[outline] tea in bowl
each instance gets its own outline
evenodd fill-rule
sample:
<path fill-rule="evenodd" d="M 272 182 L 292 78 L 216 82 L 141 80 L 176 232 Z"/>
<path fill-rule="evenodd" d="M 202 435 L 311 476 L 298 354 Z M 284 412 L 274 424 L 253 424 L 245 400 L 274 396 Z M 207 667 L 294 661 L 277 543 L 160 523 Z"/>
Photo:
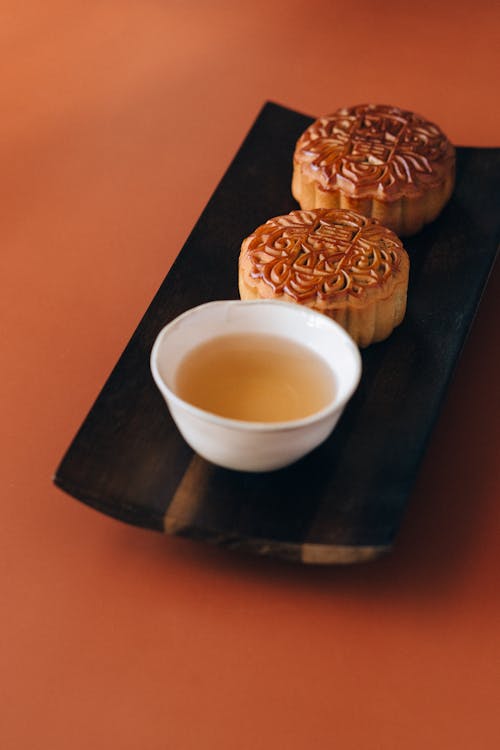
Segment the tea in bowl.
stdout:
<path fill-rule="evenodd" d="M 358 384 L 361 374 L 361 360 L 358 348 L 342 327 L 322 314 L 293 303 L 264 300 L 209 302 L 191 309 L 176 318 L 161 330 L 151 351 L 151 369 L 153 377 L 181 434 L 195 451 L 210 462 L 226 468 L 253 472 L 274 470 L 291 464 L 321 444 L 332 431 Z"/>

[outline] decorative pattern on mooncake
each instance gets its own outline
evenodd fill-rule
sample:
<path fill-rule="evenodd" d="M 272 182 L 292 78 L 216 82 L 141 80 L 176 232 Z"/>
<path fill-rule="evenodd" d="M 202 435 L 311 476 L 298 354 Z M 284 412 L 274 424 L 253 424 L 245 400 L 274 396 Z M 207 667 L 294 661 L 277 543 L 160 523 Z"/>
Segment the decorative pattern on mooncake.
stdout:
<path fill-rule="evenodd" d="M 378 223 L 352 211 L 336 210 L 320 210 L 316 211 L 294 211 L 287 215 L 274 218 L 256 230 L 247 246 L 247 254 L 252 257 L 254 268 L 251 274 L 252 278 L 260 278 L 272 287 L 275 293 L 285 293 L 299 301 L 311 299 L 326 300 L 332 295 L 351 295 L 357 297 L 363 294 L 366 287 L 379 286 L 399 267 L 402 244 L 396 235 Z"/>
<path fill-rule="evenodd" d="M 360 105 L 355 107 L 340 109 L 331 115 L 320 118 L 309 127 L 298 140 L 294 156 L 294 172 L 292 191 L 302 208 L 327 207 L 339 207 L 352 208 L 380 220 L 399 234 L 411 234 L 436 217 L 450 196 L 454 185 L 455 149 L 438 126 L 412 112 L 385 105 Z"/>
<path fill-rule="evenodd" d="M 275 217 L 256 229 L 242 244 L 239 267 L 240 296 L 244 299 L 259 298 L 283 299 L 307 305 L 327 314 L 342 324 L 362 347 L 386 337 L 403 318 L 406 306 L 409 260 L 401 242 L 394 233 L 376 221 L 355 212 L 341 209 L 294 210 L 288 215 Z"/>

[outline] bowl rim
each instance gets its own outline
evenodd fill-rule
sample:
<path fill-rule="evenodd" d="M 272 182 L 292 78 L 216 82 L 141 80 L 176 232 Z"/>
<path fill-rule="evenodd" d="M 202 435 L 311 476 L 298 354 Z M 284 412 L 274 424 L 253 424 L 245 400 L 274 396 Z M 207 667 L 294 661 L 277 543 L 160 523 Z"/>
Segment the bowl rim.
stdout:
<path fill-rule="evenodd" d="M 360 351 L 353 339 L 338 323 L 322 313 L 295 303 L 279 300 L 242 300 L 235 299 L 231 300 L 215 300 L 200 304 L 190 308 L 174 318 L 161 329 L 155 339 L 150 356 L 150 367 L 154 381 L 169 405 L 170 400 L 182 409 L 204 421 L 221 426 L 247 432 L 267 432 L 290 431 L 318 423 L 344 408 L 358 387 L 362 373 L 362 363 Z M 221 416 L 196 406 L 182 398 L 169 387 L 159 372 L 158 363 L 158 353 L 164 339 L 172 329 L 181 324 L 183 320 L 207 308 L 221 305 L 232 306 L 280 306 L 296 313 L 315 318 L 322 324 L 330 328 L 352 354 L 355 365 L 355 376 L 340 400 L 335 398 L 320 410 L 299 419 L 270 422 L 243 420 Z M 301 345 L 307 347 L 307 342 Z"/>

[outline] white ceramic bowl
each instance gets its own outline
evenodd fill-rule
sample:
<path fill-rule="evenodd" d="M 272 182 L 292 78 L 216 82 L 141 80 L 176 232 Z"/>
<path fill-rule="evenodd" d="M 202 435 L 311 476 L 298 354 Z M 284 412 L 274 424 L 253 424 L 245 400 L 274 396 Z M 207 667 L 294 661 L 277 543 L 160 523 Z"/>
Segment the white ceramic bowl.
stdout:
<path fill-rule="evenodd" d="M 348 401 L 357 387 L 361 373 L 361 360 L 358 348 L 348 334 L 335 322 L 323 315 L 298 304 L 266 300 L 244 301 L 237 300 L 209 302 L 189 310 L 172 321 L 159 334 L 151 352 L 151 368 L 154 379 L 180 432 L 191 447 L 210 462 L 227 468 L 245 471 L 270 471 L 291 464 L 322 443 L 332 431 Z M 183 357 L 198 344 L 222 335 L 247 333 L 278 335 L 307 346 L 326 360 L 333 372 L 336 387 L 332 401 L 323 409 L 305 418 L 282 422 L 254 422 L 225 418 L 203 410 L 183 400 L 175 393 L 174 384 L 176 371 Z"/>

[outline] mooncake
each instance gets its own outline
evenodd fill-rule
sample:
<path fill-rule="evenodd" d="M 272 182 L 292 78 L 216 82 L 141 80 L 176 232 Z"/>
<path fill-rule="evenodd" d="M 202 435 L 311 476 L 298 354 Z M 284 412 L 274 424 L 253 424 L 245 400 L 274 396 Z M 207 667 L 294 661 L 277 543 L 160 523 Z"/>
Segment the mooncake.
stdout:
<path fill-rule="evenodd" d="M 415 234 L 425 225 L 436 219 L 449 199 L 453 190 L 455 177 L 455 149 L 438 126 L 414 113 L 391 106 L 368 104 L 339 109 L 333 114 L 318 119 L 306 129 L 297 142 L 293 159 L 292 193 L 302 209 L 323 208 L 340 208 L 351 209 L 378 220 L 401 237 Z"/>
<path fill-rule="evenodd" d="M 269 219 L 242 242 L 239 258 L 239 291 L 242 299 L 275 299 L 306 305 L 329 316 L 343 326 L 358 345 L 363 347 L 386 338 L 405 316 L 410 259 L 397 235 L 378 221 L 351 210 L 322 208 L 308 210 L 298 210 Z"/>

